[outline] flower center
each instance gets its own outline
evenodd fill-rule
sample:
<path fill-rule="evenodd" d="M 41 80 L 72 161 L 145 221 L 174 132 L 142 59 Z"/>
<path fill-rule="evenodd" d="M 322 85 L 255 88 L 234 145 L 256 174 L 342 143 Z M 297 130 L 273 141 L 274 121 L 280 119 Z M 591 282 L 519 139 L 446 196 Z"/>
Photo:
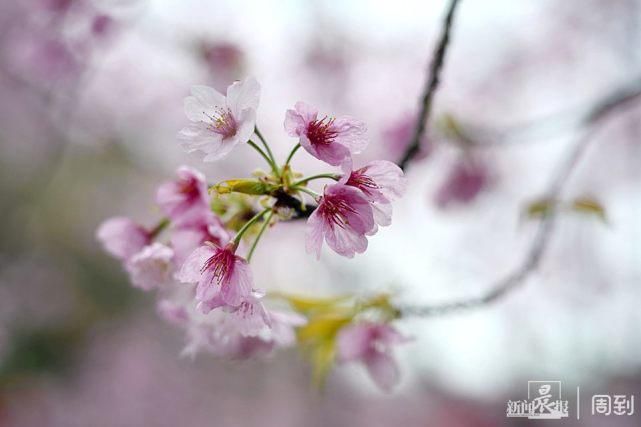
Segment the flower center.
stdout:
<path fill-rule="evenodd" d="M 336 225 L 344 229 L 349 223 L 346 215 L 349 213 L 354 213 L 357 211 L 343 199 L 330 197 L 325 196 L 320 208 L 323 215 L 330 224 L 331 225 Z"/>
<path fill-rule="evenodd" d="M 220 249 L 206 261 L 201 269 L 201 274 L 208 270 L 212 270 L 212 282 L 215 280 L 218 285 L 223 285 L 229 282 L 234 268 L 235 256 L 231 251 L 224 249 Z"/>
<path fill-rule="evenodd" d="M 358 170 L 352 172 L 349 178 L 346 183 L 346 185 L 355 187 L 367 194 L 370 195 L 376 190 L 380 189 L 380 186 L 370 177 L 362 172 L 362 170 Z"/>
<path fill-rule="evenodd" d="M 225 139 L 235 136 L 237 132 L 237 123 L 230 110 L 228 109 L 216 108 L 216 112 L 212 115 L 205 114 L 212 120 L 208 127 L 208 129 L 215 133 L 220 134 Z"/>
<path fill-rule="evenodd" d="M 319 120 L 315 120 L 308 124 L 307 130 L 306 134 L 312 145 L 328 145 L 334 142 L 338 134 L 338 132 L 333 126 L 335 119 L 326 116 Z"/>
<path fill-rule="evenodd" d="M 190 201 L 192 201 L 199 198 L 200 194 L 198 186 L 197 180 L 192 177 L 188 177 L 190 178 L 181 179 L 178 184 L 178 189 L 179 193 L 183 195 Z"/>

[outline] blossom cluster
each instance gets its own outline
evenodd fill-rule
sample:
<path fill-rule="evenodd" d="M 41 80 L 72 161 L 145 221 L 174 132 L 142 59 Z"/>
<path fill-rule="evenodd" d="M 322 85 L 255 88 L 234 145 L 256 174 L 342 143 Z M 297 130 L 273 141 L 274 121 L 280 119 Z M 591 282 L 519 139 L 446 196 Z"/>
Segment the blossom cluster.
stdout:
<path fill-rule="evenodd" d="M 147 228 L 126 217 L 107 219 L 97 230 L 97 237 L 109 253 L 121 261 L 134 287 L 158 293 L 158 313 L 169 322 L 185 329 L 188 341 L 184 353 L 194 355 L 202 350 L 228 358 L 244 358 L 271 353 L 274 349 L 290 346 L 297 342 L 302 349 L 310 349 L 315 369 L 324 373 L 333 362 L 362 361 L 377 384 L 386 390 L 398 380 L 398 371 L 391 355 L 391 347 L 406 340 L 390 323 L 398 316 L 387 298 L 337 303 L 311 302 L 301 305 L 299 298 L 285 295 L 271 295 L 256 286 L 250 265 L 251 258 L 263 234 L 277 223 L 289 220 L 294 216 L 307 217 L 306 250 L 320 258 L 323 242 L 336 253 L 349 258 L 366 251 L 369 237 L 391 223 L 393 201 L 401 197 L 405 189 L 405 179 L 400 168 L 389 161 L 374 161 L 355 169 L 355 155 L 364 150 L 368 144 L 365 124 L 353 118 L 324 116 L 311 106 L 300 101 L 285 114 L 284 127 L 286 134 L 298 140 L 283 165 L 278 165 L 266 140 L 256 127 L 256 116 L 261 88 L 254 78 L 231 84 L 224 95 L 209 87 L 196 85 L 184 102 L 185 113 L 190 123 L 177 134 L 181 144 L 187 152 L 200 153 L 204 162 L 220 160 L 241 144 L 246 144 L 258 152 L 271 169 L 252 178 L 232 179 L 210 185 L 200 171 L 184 166 L 179 168 L 174 179 L 158 186 L 156 202 L 164 216 L 154 227 Z M 291 160 L 301 147 L 312 156 L 338 170 L 303 178 L 291 168 Z M 320 179 L 334 181 L 319 194 L 308 187 L 308 183 Z M 341 322 L 328 330 L 313 325 L 326 325 L 326 318 L 335 319 L 337 315 Z M 291 310 L 279 310 L 269 307 L 278 299 L 285 301 Z M 314 204 L 306 204 L 305 197 L 311 197 Z M 263 147 L 253 141 L 256 136 Z"/>

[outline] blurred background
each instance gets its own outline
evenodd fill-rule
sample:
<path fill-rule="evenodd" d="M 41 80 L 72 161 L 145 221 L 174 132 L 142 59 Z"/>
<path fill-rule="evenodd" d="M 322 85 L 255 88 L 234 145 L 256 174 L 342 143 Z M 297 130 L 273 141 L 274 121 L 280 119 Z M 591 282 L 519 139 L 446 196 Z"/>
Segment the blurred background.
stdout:
<path fill-rule="evenodd" d="M 283 132 L 284 112 L 300 99 L 335 115 L 348 114 L 367 122 L 371 146 L 356 162 L 380 158 L 397 160 L 411 136 L 426 71 L 447 2 L 434 0 L 367 1 L 67 0 L 0 0 L 0 426 L 45 426 L 330 426 L 461 426 L 530 425 L 530 420 L 505 418 L 506 401 L 526 398 L 528 380 L 561 380 L 573 408 L 573 390 L 580 386 L 587 406 L 591 394 L 641 394 L 641 108 L 634 102 L 610 115 L 594 133 L 594 141 L 568 182 L 567 198 L 589 197 L 604 206 L 606 220 L 575 212 L 562 213 L 543 262 L 525 285 L 492 306 L 452 315 L 399 321 L 399 329 L 416 339 L 398 350 L 403 382 L 391 395 L 378 391 L 358 365 L 334 369 L 323 392 L 313 389 L 307 364 L 294 349 L 267 360 L 229 363 L 204 354 L 193 361 L 179 357 L 185 337 L 156 317 L 153 298 L 131 288 L 118 263 L 102 252 L 95 239 L 95 227 L 108 216 L 124 214 L 151 226 L 161 215 L 154 203 L 155 188 L 184 163 L 200 168 L 211 180 L 245 176 L 261 164 L 251 151 L 239 148 L 221 163 L 206 164 L 180 150 L 175 135 L 186 122 L 181 104 L 192 84 L 207 84 L 222 90 L 233 80 L 255 75 L 263 87 L 257 122 L 281 160 L 295 142 Z M 399 303 L 437 303 L 481 294 L 522 260 L 537 226 L 522 211 L 548 187 L 551 176 L 581 131 L 581 116 L 612 91 L 641 80 L 641 1 L 637 0 L 462 0 L 431 122 L 420 156 L 408 169 L 409 193 L 395 205 L 394 222 L 371 239 L 368 252 L 350 261 L 325 251 L 319 262 L 304 253 L 304 224 L 282 223 L 268 233 L 256 254 L 254 272 L 261 288 L 315 295 L 393 291 Z M 640 406 L 634 416 L 584 417 L 549 423 L 592 426 L 639 426 Z M 320 171 L 319 164 L 298 156 L 293 167 L 308 174 Z"/>

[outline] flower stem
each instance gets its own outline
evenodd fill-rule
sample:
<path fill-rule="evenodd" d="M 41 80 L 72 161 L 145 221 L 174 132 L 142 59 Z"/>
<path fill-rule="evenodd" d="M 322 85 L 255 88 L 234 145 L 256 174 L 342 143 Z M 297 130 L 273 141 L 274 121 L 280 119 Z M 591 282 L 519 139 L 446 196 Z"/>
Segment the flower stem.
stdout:
<path fill-rule="evenodd" d="M 271 160 L 272 165 L 276 165 L 276 161 L 270 147 L 260 131 L 259 130 L 257 126 L 255 126 L 255 133 L 261 141 L 267 152 L 267 154 Z"/>
<path fill-rule="evenodd" d="M 234 244 L 238 245 L 244 233 L 255 223 L 266 213 L 273 209 L 270 207 L 266 208 L 255 215 L 248 221 L 242 227 L 237 233 L 233 240 Z"/>
<path fill-rule="evenodd" d="M 320 174 L 307 177 L 292 184 L 294 187 L 306 184 L 308 181 L 325 178 L 332 179 L 336 181 L 340 180 L 340 176 L 336 174 L 326 173 L 324 174 Z"/>
<path fill-rule="evenodd" d="M 284 169 L 288 166 L 294 155 L 301 146 L 299 142 L 292 150 L 288 156 L 284 165 L 283 169 Z"/>
<path fill-rule="evenodd" d="M 313 197 L 315 200 L 321 197 L 321 195 L 308 188 L 304 187 L 292 187 L 293 190 L 301 191 Z"/>
<path fill-rule="evenodd" d="M 273 216 L 274 212 L 273 210 L 270 210 L 266 217 L 264 218 L 262 226 L 251 247 L 246 258 L 248 263 L 250 261 L 259 241 L 269 224 Z"/>
<path fill-rule="evenodd" d="M 169 218 L 164 218 L 159 221 L 157 225 L 152 228 L 149 232 L 150 237 L 153 239 L 154 238 L 159 234 L 168 226 L 169 226 L 170 222 Z"/>
<path fill-rule="evenodd" d="M 254 148 L 265 160 L 270 166 L 272 170 L 276 175 L 277 176 L 279 176 L 278 169 L 276 165 L 258 145 L 251 140 L 248 140 L 248 144 Z"/>

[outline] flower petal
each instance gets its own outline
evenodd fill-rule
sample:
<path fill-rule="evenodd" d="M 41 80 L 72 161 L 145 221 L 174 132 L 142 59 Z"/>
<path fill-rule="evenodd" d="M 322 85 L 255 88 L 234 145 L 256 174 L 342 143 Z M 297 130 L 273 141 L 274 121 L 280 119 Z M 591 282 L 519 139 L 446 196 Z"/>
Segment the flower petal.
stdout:
<path fill-rule="evenodd" d="M 225 99 L 224 95 L 212 88 L 207 86 L 201 85 L 195 85 L 191 87 L 191 92 L 194 98 L 198 101 L 201 106 L 205 107 L 209 110 L 215 110 L 218 108 L 223 108 L 225 105 Z"/>
<path fill-rule="evenodd" d="M 371 338 L 370 325 L 364 323 L 360 324 L 356 324 L 345 327 L 339 333 L 337 339 L 337 357 L 340 362 L 348 362 L 361 359 L 365 356 L 370 349 L 370 342 Z"/>
<path fill-rule="evenodd" d="M 255 111 L 258 108 L 260 96 L 260 85 L 255 78 L 251 77 L 241 81 L 237 81 L 228 87 L 227 92 L 226 106 L 231 110 L 233 116 L 238 119 L 244 111 L 250 109 Z"/>
<path fill-rule="evenodd" d="M 175 275 L 175 279 L 184 283 L 195 283 L 199 282 L 203 274 L 201 271 L 206 261 L 215 253 L 215 249 L 208 245 L 204 245 L 197 248 L 189 255 L 179 270 Z"/>
<path fill-rule="evenodd" d="M 389 354 L 385 352 L 371 352 L 365 359 L 364 361 L 369 374 L 373 381 L 384 391 L 389 391 L 400 381 L 400 373 L 397 365 L 393 357 Z"/>
<path fill-rule="evenodd" d="M 306 230 L 306 253 L 314 253 L 318 260 L 320 257 L 321 250 L 323 239 L 323 220 L 320 216 L 317 209 L 310 216 L 307 221 Z"/>

